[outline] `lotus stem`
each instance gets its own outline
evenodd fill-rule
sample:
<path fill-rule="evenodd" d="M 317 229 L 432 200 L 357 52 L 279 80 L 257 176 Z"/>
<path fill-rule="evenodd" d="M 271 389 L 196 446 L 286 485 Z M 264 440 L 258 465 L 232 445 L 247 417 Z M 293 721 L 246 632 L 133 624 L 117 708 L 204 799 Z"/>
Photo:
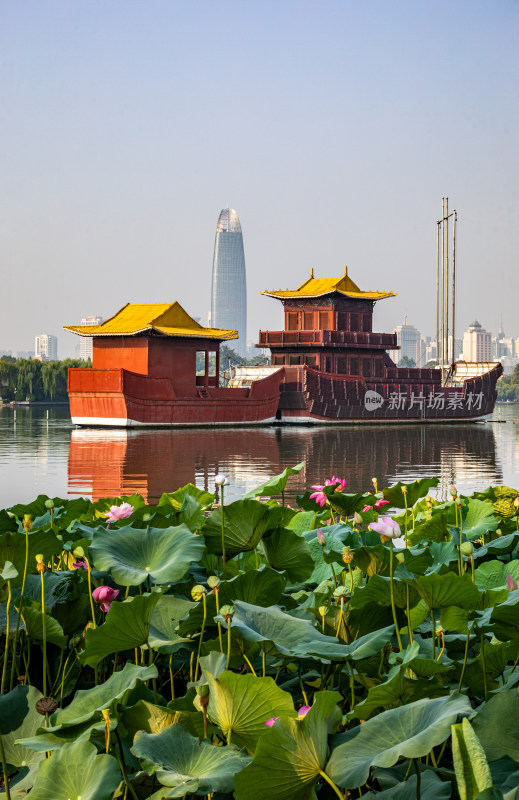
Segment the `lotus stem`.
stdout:
<path fill-rule="evenodd" d="M 505 686 L 511 674 L 512 674 L 516 667 L 519 661 L 519 652 L 514 662 L 512 667 L 505 680 L 504 681 Z"/>
<path fill-rule="evenodd" d="M 467 662 L 469 645 L 470 636 L 473 625 L 468 630 L 466 639 L 463 664 L 459 682 L 457 693 L 460 693 L 461 691 L 462 684 Z M 439 763 L 443 750 L 438 760 Z"/>
<path fill-rule="evenodd" d="M 17 653 L 17 646 L 20 622 L 24 596 L 28 566 L 29 542 L 29 530 L 31 526 L 30 520 L 29 520 L 24 517 L 23 525 L 25 530 L 25 557 L 24 568 L 21 591 L 19 601 L 18 615 L 17 620 L 13 645 L 13 655 L 11 667 L 10 682 L 10 689 L 12 689 L 14 685 L 14 676 Z"/>
<path fill-rule="evenodd" d="M 175 699 L 173 674 L 172 665 L 173 653 L 171 653 L 169 659 L 169 668 L 170 684 L 171 696 L 171 700 Z"/>
<path fill-rule="evenodd" d="M 406 584 L 406 613 L 408 626 L 408 631 L 409 643 L 412 644 L 413 642 L 413 634 L 411 622 L 410 611 L 410 588 L 408 584 Z"/>
<path fill-rule="evenodd" d="M 319 773 L 324 780 L 328 783 L 338 797 L 342 800 L 344 800 L 344 796 L 342 792 L 341 792 L 339 788 L 323 770 L 319 770 Z"/>
<path fill-rule="evenodd" d="M 266 653 L 264 648 L 262 648 L 262 676 L 266 678 Z"/>
<path fill-rule="evenodd" d="M 298 662 L 298 673 L 299 683 L 301 691 L 304 701 L 305 705 L 309 705 L 308 700 L 302 679 L 301 666 L 300 659 Z"/>
<path fill-rule="evenodd" d="M 484 690 L 484 697 L 485 703 L 487 700 L 488 690 L 487 681 L 486 666 L 485 651 L 484 647 L 485 641 L 483 633 L 480 640 L 481 645 L 480 649 L 481 653 L 481 663 L 483 676 Z"/>
<path fill-rule="evenodd" d="M 404 493 L 405 511 L 405 545 L 407 549 L 408 543 L 408 511 L 407 496 L 407 492 Z M 414 525 L 413 528 L 414 530 Z"/>
<path fill-rule="evenodd" d="M 432 636 L 432 659 L 435 660 L 436 654 L 436 623 L 433 609 L 429 609 L 431 618 Z"/>
<path fill-rule="evenodd" d="M 229 669 L 231 654 L 231 644 L 232 640 L 231 633 L 231 619 L 227 619 L 227 656 L 226 669 Z"/>
<path fill-rule="evenodd" d="M 2 735 L 0 735 L 0 757 L 2 762 L 2 766 L 4 782 L 5 794 L 6 800 L 11 800 L 10 788 L 9 786 L 7 765 Z"/>
<path fill-rule="evenodd" d="M 330 563 L 330 567 L 332 572 L 334 585 L 334 588 L 337 588 L 337 581 L 335 571 L 332 563 Z"/>
<path fill-rule="evenodd" d="M 353 593 L 353 572 L 351 568 L 351 564 L 348 564 L 348 568 L 350 577 L 350 592 Z"/>
<path fill-rule="evenodd" d="M 243 656 L 252 674 L 256 677 L 257 677 L 257 675 L 249 659 L 245 653 L 243 653 Z"/>
<path fill-rule="evenodd" d="M 91 572 L 91 566 L 89 560 L 85 554 L 84 559 L 87 565 L 87 578 L 89 594 L 91 611 L 93 628 L 96 628 L 95 610 L 92 593 Z"/>
<path fill-rule="evenodd" d="M 115 729 L 115 734 L 117 742 L 118 747 L 116 753 L 120 768 L 123 776 L 124 782 L 127 788 L 132 796 L 134 800 L 139 800 L 134 788 L 129 779 L 126 770 L 122 745 L 117 727 Z"/>
<path fill-rule="evenodd" d="M 220 652 L 223 654 L 224 651 L 223 646 L 222 632 L 221 623 L 219 622 L 217 623 L 218 629 L 218 633 L 220 648 Z M 216 608 L 217 616 L 219 613 L 219 591 L 218 587 L 215 587 L 214 591 L 216 603 Z"/>
<path fill-rule="evenodd" d="M 336 631 L 336 637 L 339 638 L 339 634 L 342 620 L 343 618 L 344 598 L 341 594 L 340 601 L 340 603 L 339 618 Z"/>
<path fill-rule="evenodd" d="M 10 607 L 12 594 L 11 593 L 11 581 L 7 580 L 8 591 L 8 595 L 6 607 L 6 640 L 2 673 L 0 689 L 0 695 L 4 695 L 4 688 L 7 669 L 10 631 Z"/>
<path fill-rule="evenodd" d="M 393 573 L 393 543 L 391 538 L 390 541 L 390 588 L 391 604 L 394 623 L 395 625 L 396 635 L 400 651 L 403 651 L 403 647 L 397 620 L 395 603 L 394 598 Z"/>
<path fill-rule="evenodd" d="M 224 487 L 223 485 L 220 487 L 221 491 L 221 528 L 222 548 L 223 570 L 223 574 L 224 580 L 226 577 L 226 563 L 225 540 L 224 517 Z"/>
<path fill-rule="evenodd" d="M 200 635 L 198 646 L 197 656 L 194 675 L 194 679 L 196 682 L 198 674 L 199 663 L 201 652 L 206 623 L 207 616 L 206 597 L 205 593 L 202 594 L 203 608 L 203 618 Z"/>
<path fill-rule="evenodd" d="M 41 582 L 41 603 L 42 625 L 43 651 L 43 694 L 45 698 L 47 695 L 47 660 L 46 637 L 46 622 L 44 596 L 44 570 L 40 570 Z"/>
<path fill-rule="evenodd" d="M 194 651 L 192 651 L 190 657 L 190 663 L 189 670 L 190 678 L 190 682 L 193 682 L 193 665 L 194 655 Z"/>

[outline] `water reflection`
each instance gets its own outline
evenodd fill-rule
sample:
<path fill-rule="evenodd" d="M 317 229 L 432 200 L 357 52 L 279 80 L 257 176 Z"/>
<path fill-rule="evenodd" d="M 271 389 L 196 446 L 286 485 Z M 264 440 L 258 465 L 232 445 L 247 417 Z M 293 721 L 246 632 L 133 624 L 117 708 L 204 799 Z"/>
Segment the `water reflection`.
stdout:
<path fill-rule="evenodd" d="M 503 471 L 496 454 L 496 437 L 493 425 L 473 424 L 450 426 L 411 426 L 319 428 L 273 428 L 198 430 L 98 430 L 78 429 L 71 432 L 68 465 L 68 494 L 86 494 L 94 498 L 140 492 L 149 503 L 157 502 L 162 493 L 191 482 L 202 488 L 214 490 L 214 475 L 223 472 L 231 477 L 228 499 L 235 499 L 264 480 L 301 461 L 306 461 L 306 472 L 290 479 L 288 497 L 289 502 L 313 483 L 318 483 L 333 473 L 346 477 L 348 491 L 371 489 L 371 477 L 376 476 L 381 487 L 399 480 L 413 480 L 418 477 L 437 476 L 441 478 L 440 494 L 444 494 L 452 481 L 464 492 L 503 482 Z"/>

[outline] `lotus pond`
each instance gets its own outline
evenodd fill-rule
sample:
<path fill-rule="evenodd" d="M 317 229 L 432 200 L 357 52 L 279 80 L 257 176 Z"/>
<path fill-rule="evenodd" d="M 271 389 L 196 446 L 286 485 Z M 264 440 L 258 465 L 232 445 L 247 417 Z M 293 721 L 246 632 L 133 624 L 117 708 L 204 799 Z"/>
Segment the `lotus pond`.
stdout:
<path fill-rule="evenodd" d="M 499 485 L 465 497 L 454 489 L 443 502 L 429 495 L 438 482 L 430 478 L 379 490 L 376 480 L 364 493 L 348 493 L 345 482 L 334 476 L 297 499 L 297 508 L 284 505 L 285 487 L 302 464 L 283 472 L 235 502 L 225 504 L 226 478 L 218 475 L 214 495 L 189 485 L 162 496 L 157 506 L 147 505 L 140 495 L 99 500 L 38 497 L 34 502 L 0 511 L 0 754 L 2 765 L 0 797 L 9 800 L 90 800 L 203 797 L 209 800 L 328 800 L 335 798 L 514 800 L 519 794 L 519 491 Z"/>

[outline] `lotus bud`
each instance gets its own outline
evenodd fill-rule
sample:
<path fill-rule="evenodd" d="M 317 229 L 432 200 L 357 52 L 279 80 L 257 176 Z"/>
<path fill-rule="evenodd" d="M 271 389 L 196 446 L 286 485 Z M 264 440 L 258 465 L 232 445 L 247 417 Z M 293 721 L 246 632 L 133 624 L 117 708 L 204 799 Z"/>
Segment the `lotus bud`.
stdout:
<path fill-rule="evenodd" d="M 319 543 L 322 547 L 326 545 L 326 537 L 322 530 L 318 528 L 317 533 L 317 539 Z"/>
<path fill-rule="evenodd" d="M 199 686 L 195 686 L 197 695 L 202 698 L 208 696 L 209 694 L 209 686 L 206 684 Z"/>
<path fill-rule="evenodd" d="M 80 546 L 79 546 L 73 550 L 73 555 L 77 558 L 84 558 L 85 554 L 84 549 Z"/>
<path fill-rule="evenodd" d="M 464 541 L 460 546 L 460 550 L 463 555 L 467 556 L 471 556 L 474 551 L 474 547 L 472 542 L 468 541 Z"/>
<path fill-rule="evenodd" d="M 54 507 L 54 501 L 50 498 L 45 501 L 45 507 L 49 510 L 53 509 Z"/>
<path fill-rule="evenodd" d="M 220 580 L 217 576 L 210 576 L 207 581 L 208 585 L 213 591 L 219 586 Z"/>
<path fill-rule="evenodd" d="M 45 566 L 43 554 L 38 554 L 34 557 L 36 558 L 37 566 L 37 571 L 41 573 L 45 572 Z"/>
<path fill-rule="evenodd" d="M 353 550 L 348 546 L 344 546 L 342 552 L 342 559 L 345 564 L 349 564 L 352 562 L 354 555 Z"/>
<path fill-rule="evenodd" d="M 206 593 L 206 588 L 202 585 L 199 584 L 192 587 L 191 592 L 192 597 L 195 602 L 199 602 Z"/>
<path fill-rule="evenodd" d="M 221 607 L 220 612 L 221 616 L 225 619 L 226 624 L 229 625 L 235 612 L 235 607 L 231 605 L 225 605 Z"/>
<path fill-rule="evenodd" d="M 403 552 L 399 551 L 397 551 L 395 555 L 396 555 L 396 560 L 401 564 L 405 563 L 405 557 Z"/>
<path fill-rule="evenodd" d="M 218 486 L 224 486 L 229 484 L 229 479 L 226 475 L 222 474 L 218 474 L 215 478 L 215 485 Z"/>
<path fill-rule="evenodd" d="M 519 509 L 519 496 L 515 498 L 514 503 L 515 508 Z"/>
<path fill-rule="evenodd" d="M 375 491 L 375 493 L 378 492 L 378 482 L 376 477 L 374 477 L 373 476 L 372 481 Z"/>
<path fill-rule="evenodd" d="M 23 521 L 23 527 L 27 533 L 30 529 L 32 525 L 32 519 L 30 514 L 24 514 Z"/>
<path fill-rule="evenodd" d="M 445 631 L 445 630 L 440 624 L 435 627 L 435 633 L 438 638 L 442 638 Z"/>
<path fill-rule="evenodd" d="M 449 491 L 452 498 L 455 499 L 456 499 L 457 495 L 457 490 L 453 483 L 452 485 L 451 483 Z"/>
<path fill-rule="evenodd" d="M 507 572 L 506 581 L 507 589 L 510 591 L 517 590 L 519 587 L 517 583 L 512 576 L 508 573 Z"/>
<path fill-rule="evenodd" d="M 321 617 L 326 618 L 327 615 L 329 610 L 327 606 L 320 606 L 318 610 Z"/>
<path fill-rule="evenodd" d="M 358 512 L 355 512 L 353 516 L 353 522 L 355 525 L 359 525 L 363 522 L 362 518 Z"/>
<path fill-rule="evenodd" d="M 110 725 L 110 713 L 109 709 L 103 709 L 101 712 L 104 720 L 106 724 Z"/>
<path fill-rule="evenodd" d="M 36 702 L 35 706 L 36 710 L 39 714 L 43 716 L 52 714 L 58 708 L 58 703 L 53 698 L 49 697 L 42 697 Z"/>
<path fill-rule="evenodd" d="M 459 510 L 460 509 L 462 508 L 462 502 L 460 497 L 457 497 L 455 500 L 456 504 Z"/>

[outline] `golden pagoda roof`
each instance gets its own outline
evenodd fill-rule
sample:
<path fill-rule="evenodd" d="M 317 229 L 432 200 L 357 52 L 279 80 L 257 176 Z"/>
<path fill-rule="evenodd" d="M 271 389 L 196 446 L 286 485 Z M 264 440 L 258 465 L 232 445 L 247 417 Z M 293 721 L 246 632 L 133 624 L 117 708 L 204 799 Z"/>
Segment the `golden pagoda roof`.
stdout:
<path fill-rule="evenodd" d="M 392 292 L 370 291 L 361 291 L 348 275 L 347 267 L 345 267 L 345 271 L 343 276 L 339 278 L 314 278 L 313 269 L 311 269 L 310 277 L 296 290 L 282 290 L 264 291 L 262 294 L 280 299 L 300 299 L 320 297 L 337 292 L 347 297 L 358 299 L 366 299 L 375 301 L 396 295 Z"/>
<path fill-rule="evenodd" d="M 65 329 L 83 336 L 129 336 L 144 333 L 158 333 L 168 336 L 198 338 L 210 338 L 224 340 L 238 338 L 238 332 L 234 330 L 220 329 L 203 327 L 186 312 L 177 301 L 171 303 L 127 304 L 114 315 L 99 325 L 64 326 Z"/>

